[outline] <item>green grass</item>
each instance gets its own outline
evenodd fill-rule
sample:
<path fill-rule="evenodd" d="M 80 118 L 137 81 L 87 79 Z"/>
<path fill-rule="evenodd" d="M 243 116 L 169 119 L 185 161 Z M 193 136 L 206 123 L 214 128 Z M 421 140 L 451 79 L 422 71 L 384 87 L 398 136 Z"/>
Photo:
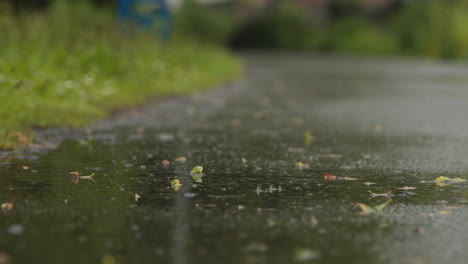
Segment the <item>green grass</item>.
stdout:
<path fill-rule="evenodd" d="M 388 34 L 385 30 L 378 26 L 370 23 L 363 18 L 358 16 L 354 17 L 348 17 L 334 22 L 325 29 L 319 31 L 317 45 L 311 47 L 323 51 L 338 53 L 351 54 L 384 55 L 394 55 L 398 53 L 398 42 L 394 35 Z"/>
<path fill-rule="evenodd" d="M 235 78 L 241 74 L 241 66 L 239 61 L 220 48 L 200 45 L 186 41 L 179 41 L 163 44 L 158 42 L 155 37 L 144 33 L 127 34 L 120 32 L 113 16 L 105 11 L 96 9 L 88 5 L 77 5 L 57 4 L 46 12 L 24 16 L 17 18 L 6 13 L 0 14 L 0 148 L 14 148 L 18 140 L 16 132 L 24 132 L 36 127 L 65 126 L 81 126 L 107 116 L 113 108 L 143 103 L 148 97 L 187 93 L 214 86 Z"/>
<path fill-rule="evenodd" d="M 408 4 L 392 22 L 394 28 L 393 32 L 399 40 L 400 46 L 403 54 L 433 57 L 468 59 L 468 33 L 465 26 L 468 25 L 468 0 L 443 1 L 429 0 L 423 2 L 419 1 L 415 1 Z"/>

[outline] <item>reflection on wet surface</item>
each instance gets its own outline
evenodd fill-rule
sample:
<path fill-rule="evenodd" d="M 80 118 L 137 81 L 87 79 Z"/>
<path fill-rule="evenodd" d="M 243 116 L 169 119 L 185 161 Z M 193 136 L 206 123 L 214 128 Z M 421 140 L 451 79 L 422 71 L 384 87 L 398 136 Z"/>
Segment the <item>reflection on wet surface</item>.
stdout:
<path fill-rule="evenodd" d="M 464 115 L 468 110 L 467 67 L 404 61 L 381 61 L 286 55 L 249 55 L 247 61 L 249 69 L 247 79 L 230 87 L 189 98 L 172 99 L 140 110 L 136 114 L 112 119 L 92 127 L 90 131 L 74 131 L 65 135 L 60 130 L 43 132 L 45 140 L 64 139 L 57 148 L 46 153 L 0 160 L 0 195 L 3 213 L 0 219 L 0 257 L 22 263 L 229 263 L 466 263 L 468 238 L 467 182 L 458 181 L 440 185 L 433 181 L 440 176 L 466 179 L 468 144 L 465 134 L 468 128 Z M 203 183 L 195 183 L 190 173 L 193 166 L 203 165 Z M 181 182 L 177 192 L 170 184 L 175 178 Z M 75 170 L 82 176 L 96 175 L 88 178 L 70 175 Z"/>

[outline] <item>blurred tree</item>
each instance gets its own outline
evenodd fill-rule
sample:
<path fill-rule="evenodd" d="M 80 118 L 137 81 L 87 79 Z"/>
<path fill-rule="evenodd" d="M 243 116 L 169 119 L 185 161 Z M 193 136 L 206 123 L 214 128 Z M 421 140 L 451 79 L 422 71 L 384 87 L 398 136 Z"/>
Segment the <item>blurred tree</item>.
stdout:
<path fill-rule="evenodd" d="M 108 7 L 113 7 L 111 8 L 115 7 L 116 3 L 116 0 L 93 0 L 92 2 L 99 6 Z"/>
<path fill-rule="evenodd" d="M 175 15 L 175 33 L 176 37 L 188 38 L 197 41 L 204 41 L 216 44 L 224 44 L 227 42 L 236 26 L 234 17 L 230 9 L 221 11 L 213 9 L 194 0 L 186 0 L 177 11 Z"/>
<path fill-rule="evenodd" d="M 330 0 L 329 3 L 329 14 L 333 20 L 334 19 L 358 14 L 362 11 L 362 2 L 359 0 Z"/>
<path fill-rule="evenodd" d="M 24 10 L 30 10 L 39 8 L 43 8 L 48 6 L 50 2 L 50 0 L 9 0 L 10 4 L 15 12 L 18 13 Z"/>
<path fill-rule="evenodd" d="M 18 13 L 24 11 L 29 11 L 48 7 L 53 1 L 69 1 L 73 2 L 80 1 L 85 1 L 90 2 L 96 5 L 101 6 L 113 8 L 115 5 L 116 0 L 7 0 L 10 4 L 10 5 L 16 13 Z"/>

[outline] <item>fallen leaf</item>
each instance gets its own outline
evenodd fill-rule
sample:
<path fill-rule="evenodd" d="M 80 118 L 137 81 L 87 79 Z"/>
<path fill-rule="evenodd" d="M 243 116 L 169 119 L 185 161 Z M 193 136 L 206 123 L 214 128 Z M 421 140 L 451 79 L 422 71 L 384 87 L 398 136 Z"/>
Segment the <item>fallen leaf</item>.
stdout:
<path fill-rule="evenodd" d="M 368 190 L 369 194 L 370 192 L 370 196 L 371 198 L 378 197 L 385 197 L 390 198 L 392 195 L 392 190 L 388 190 L 387 192 L 383 193 L 373 193 L 372 191 Z"/>
<path fill-rule="evenodd" d="M 171 181 L 171 188 L 175 190 L 175 191 L 179 191 L 182 185 L 178 179 L 173 179 L 175 180 Z"/>
<path fill-rule="evenodd" d="M 136 203 L 138 201 L 141 196 L 137 193 L 135 193 L 134 197 Z"/>
<path fill-rule="evenodd" d="M 357 178 L 351 177 L 338 177 L 334 175 L 327 173 L 326 173 L 324 177 L 325 180 L 330 181 L 338 180 L 353 181 L 358 180 Z"/>
<path fill-rule="evenodd" d="M 295 165 L 296 168 L 300 170 L 305 169 L 311 168 L 310 167 L 310 165 L 308 163 L 296 162 Z"/>
<path fill-rule="evenodd" d="M 162 160 L 161 163 L 164 167 L 166 167 L 170 165 L 170 161 L 166 160 Z"/>
<path fill-rule="evenodd" d="M 16 196 L 13 196 L 9 202 L 6 202 L 1 204 L 1 208 L 3 213 L 7 214 L 14 208 L 14 204 L 16 201 Z"/>
<path fill-rule="evenodd" d="M 360 214 L 362 215 L 366 215 L 383 211 L 384 208 L 389 205 L 392 201 L 391 197 L 390 199 L 389 197 L 385 202 L 379 205 L 372 207 L 362 203 L 357 203 L 353 206 L 355 207 L 359 207 L 361 210 Z"/>
<path fill-rule="evenodd" d="M 337 179 L 337 176 L 327 173 L 324 175 L 324 179 L 328 181 L 333 181 Z"/>
<path fill-rule="evenodd" d="M 203 181 L 202 177 L 204 176 L 203 171 L 203 167 L 201 166 L 196 166 L 191 170 L 190 174 L 192 177 L 193 181 L 198 183 L 202 183 Z"/>
<path fill-rule="evenodd" d="M 374 205 L 374 209 L 380 212 L 383 211 L 384 208 L 389 205 L 392 201 L 392 199 L 390 198 L 388 198 L 387 201 L 379 205 L 375 206 Z"/>
<path fill-rule="evenodd" d="M 398 188 L 396 189 L 400 190 L 414 190 L 417 188 L 410 186 L 407 186 Z"/>
<path fill-rule="evenodd" d="M 376 183 L 370 182 L 364 182 L 363 184 L 367 185 L 367 186 L 375 184 Z"/>
<path fill-rule="evenodd" d="M 14 207 L 14 203 L 10 202 L 6 202 L 1 204 L 1 208 L 3 212 L 3 213 L 7 213 L 11 211 Z"/>
<path fill-rule="evenodd" d="M 460 182 L 464 182 L 467 180 L 460 178 L 450 178 L 445 176 L 441 176 L 437 178 L 433 181 L 437 184 L 436 185 L 443 187 L 441 186 L 446 186 L 451 184 L 462 183 Z"/>
<path fill-rule="evenodd" d="M 201 166 L 196 166 L 190 171 L 190 175 L 198 175 L 202 174 L 203 170 L 203 167 Z"/>
<path fill-rule="evenodd" d="M 178 157 L 175 159 L 176 162 L 185 163 L 187 159 L 186 157 L 182 156 Z"/>
<path fill-rule="evenodd" d="M 357 203 L 353 206 L 355 207 L 359 207 L 361 210 L 360 214 L 369 214 L 375 212 L 373 208 L 370 207 L 365 204 L 361 203 Z"/>
<path fill-rule="evenodd" d="M 80 173 L 77 171 L 73 171 L 75 172 L 70 172 L 70 178 L 73 183 L 78 183 L 80 179 L 81 180 L 89 180 L 94 181 L 93 176 L 96 174 L 94 173 L 90 174 L 92 175 L 88 175 L 80 176 Z"/>
<path fill-rule="evenodd" d="M 96 174 L 94 173 L 90 174 L 92 175 L 79 176 L 80 179 L 92 179 L 92 177 Z"/>
<path fill-rule="evenodd" d="M 242 157 L 241 160 L 243 164 L 246 164 L 248 161 L 246 158 Z"/>
<path fill-rule="evenodd" d="M 22 168 L 24 170 L 28 170 L 30 168 L 27 166 L 23 165 Z"/>
<path fill-rule="evenodd" d="M 194 182 L 198 183 L 202 183 L 203 181 L 202 176 L 204 175 L 192 175 L 192 178 Z"/>

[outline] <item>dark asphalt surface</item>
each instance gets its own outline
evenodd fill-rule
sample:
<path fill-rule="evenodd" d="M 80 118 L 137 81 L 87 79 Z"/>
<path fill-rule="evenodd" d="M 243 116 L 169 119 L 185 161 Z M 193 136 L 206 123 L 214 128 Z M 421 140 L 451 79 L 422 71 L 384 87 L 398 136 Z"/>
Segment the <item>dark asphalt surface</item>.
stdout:
<path fill-rule="evenodd" d="M 38 139 L 58 146 L 51 150 L 38 149 L 30 154 L 2 160 L 0 190 L 4 202 L 16 196 L 15 208 L 0 218 L 0 250 L 19 263 L 289 263 L 468 263 L 468 182 L 440 185 L 433 182 L 439 176 L 468 179 L 466 172 L 468 168 L 468 65 L 392 59 L 367 59 L 289 54 L 244 54 L 247 70 L 244 80 L 194 96 L 164 99 L 81 130 L 54 129 L 38 132 Z M 375 207 L 388 201 L 387 197 L 370 198 L 368 191 L 383 193 L 392 189 L 391 203 L 381 211 L 363 215 L 354 204 L 360 203 Z M 196 164 L 204 167 L 203 183 L 194 183 L 189 173 Z M 69 171 L 80 171 L 84 176 L 95 172 L 94 181 L 70 179 Z M 171 190 L 170 181 L 178 178 L 183 185 L 179 191 Z M 323 179 L 327 172 L 339 178 L 330 182 Z M 310 144 L 304 143 L 307 130 L 312 136 Z M 181 156 L 188 158 L 185 164 L 174 160 Z M 171 165 L 161 166 L 161 160 L 169 160 Z M 308 165 L 298 168 L 297 162 Z M 19 169 L 26 164 L 29 170 Z"/>

